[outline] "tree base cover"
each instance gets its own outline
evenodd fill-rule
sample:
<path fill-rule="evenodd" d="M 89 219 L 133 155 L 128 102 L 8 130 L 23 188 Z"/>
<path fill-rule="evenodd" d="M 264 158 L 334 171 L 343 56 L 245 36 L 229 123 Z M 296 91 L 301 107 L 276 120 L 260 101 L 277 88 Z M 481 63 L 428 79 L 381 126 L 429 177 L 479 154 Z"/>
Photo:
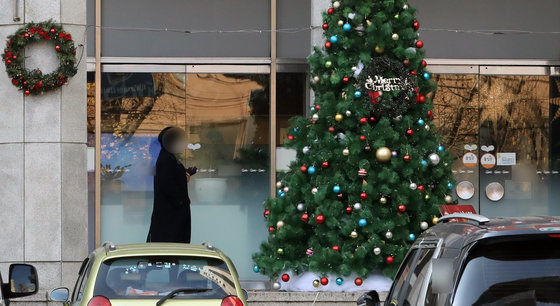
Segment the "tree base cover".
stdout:
<path fill-rule="evenodd" d="M 374 272 L 367 277 L 360 286 L 356 286 L 355 279 L 359 277 L 354 273 L 346 277 L 340 277 L 334 274 L 327 274 L 328 284 L 326 285 L 320 285 L 320 279 L 324 277 L 312 272 L 308 272 L 297 275 L 291 271 L 283 273 L 290 276 L 290 280 L 287 282 L 283 282 L 281 275 L 276 281 L 280 286 L 280 290 L 298 292 L 318 291 L 333 292 L 347 292 L 368 291 L 375 290 L 379 292 L 389 292 L 392 282 L 392 280 L 379 272 Z M 337 277 L 343 280 L 341 285 L 337 285 Z M 319 286 L 314 288 L 314 281 L 319 282 Z"/>

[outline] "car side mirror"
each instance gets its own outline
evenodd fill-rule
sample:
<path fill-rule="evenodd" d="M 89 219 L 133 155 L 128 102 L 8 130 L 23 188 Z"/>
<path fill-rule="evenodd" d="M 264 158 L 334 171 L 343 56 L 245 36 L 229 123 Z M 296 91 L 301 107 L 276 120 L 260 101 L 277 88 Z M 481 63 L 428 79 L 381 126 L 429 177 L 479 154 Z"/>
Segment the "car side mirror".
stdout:
<path fill-rule="evenodd" d="M 50 301 L 66 303 L 69 299 L 69 289 L 62 287 L 60 288 L 58 288 L 51 291 L 48 298 L 49 300 Z"/>
<path fill-rule="evenodd" d="M 453 280 L 453 258 L 438 258 L 436 259 L 432 259 L 432 276 L 431 274 L 432 291 L 433 293 L 442 294 L 448 294 L 452 292 Z"/>
<path fill-rule="evenodd" d="M 246 289 L 242 289 L 243 295 L 246 302 L 248 298 L 248 293 Z"/>
<path fill-rule="evenodd" d="M 357 301 L 357 305 L 360 306 L 380 306 L 380 300 L 378 292 L 374 290 L 363 294 Z"/>
<path fill-rule="evenodd" d="M 38 277 L 37 272 L 34 266 L 26 264 L 12 264 L 9 268 L 9 281 L 8 285 L 9 291 L 9 298 L 15 298 L 27 296 L 32 295 L 38 292 Z"/>

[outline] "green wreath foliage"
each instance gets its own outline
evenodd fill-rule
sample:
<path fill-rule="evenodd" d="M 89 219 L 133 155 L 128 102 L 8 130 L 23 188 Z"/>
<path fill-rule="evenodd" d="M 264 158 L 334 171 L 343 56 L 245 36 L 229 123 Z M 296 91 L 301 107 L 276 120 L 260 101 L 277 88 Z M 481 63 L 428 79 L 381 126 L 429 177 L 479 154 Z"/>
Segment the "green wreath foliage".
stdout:
<path fill-rule="evenodd" d="M 51 21 L 37 23 L 29 23 L 24 26 L 8 37 L 2 58 L 6 66 L 6 71 L 11 80 L 12 84 L 20 89 L 27 95 L 34 95 L 55 89 L 68 82 L 68 79 L 77 73 L 76 60 L 76 49 L 70 33 L 64 31 L 62 26 Z M 52 41 L 60 64 L 53 72 L 44 75 L 41 70 L 37 68 L 29 70 L 25 68 L 25 48 L 27 45 L 42 40 Z"/>

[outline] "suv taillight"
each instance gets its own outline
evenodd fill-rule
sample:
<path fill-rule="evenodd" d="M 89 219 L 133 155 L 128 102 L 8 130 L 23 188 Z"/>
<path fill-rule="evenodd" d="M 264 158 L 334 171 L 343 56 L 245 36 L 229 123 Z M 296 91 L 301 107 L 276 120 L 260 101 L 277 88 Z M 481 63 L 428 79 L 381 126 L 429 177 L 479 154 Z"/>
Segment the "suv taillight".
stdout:
<path fill-rule="evenodd" d="M 87 306 L 111 306 L 111 302 L 104 296 L 95 296 L 88 302 Z"/>
<path fill-rule="evenodd" d="M 226 296 L 222 301 L 221 306 L 242 306 L 244 305 L 242 301 L 236 296 Z"/>

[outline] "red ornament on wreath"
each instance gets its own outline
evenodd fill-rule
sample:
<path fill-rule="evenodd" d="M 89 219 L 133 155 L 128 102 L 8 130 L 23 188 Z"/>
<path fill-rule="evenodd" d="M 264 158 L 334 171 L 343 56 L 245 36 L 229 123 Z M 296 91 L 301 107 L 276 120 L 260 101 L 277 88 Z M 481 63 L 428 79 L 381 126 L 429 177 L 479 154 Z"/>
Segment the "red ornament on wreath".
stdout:
<path fill-rule="evenodd" d="M 360 278 L 356 278 L 354 282 L 356 286 L 361 286 L 363 284 L 363 280 Z"/>
<path fill-rule="evenodd" d="M 52 90 L 66 83 L 68 79 L 76 74 L 77 70 L 76 66 L 75 46 L 70 33 L 64 33 L 61 25 L 48 21 L 39 23 L 29 23 L 20 28 L 13 34 L 9 36 L 2 58 L 6 65 L 6 72 L 10 78 L 16 80 L 11 83 L 24 92 L 25 95 L 33 95 Z M 41 40 L 49 40 L 53 41 L 54 48 L 57 52 L 57 57 L 60 61 L 59 66 L 51 73 L 43 75 L 39 69 L 26 70 L 24 53 L 27 46 Z M 61 35 L 48 35 L 60 32 Z"/>
<path fill-rule="evenodd" d="M 324 277 L 323 276 L 320 280 L 321 285 L 326 286 L 328 283 L 328 278 Z"/>
<path fill-rule="evenodd" d="M 290 276 L 287 274 L 283 274 L 281 278 L 283 280 L 281 281 L 288 282 L 290 280 Z"/>

